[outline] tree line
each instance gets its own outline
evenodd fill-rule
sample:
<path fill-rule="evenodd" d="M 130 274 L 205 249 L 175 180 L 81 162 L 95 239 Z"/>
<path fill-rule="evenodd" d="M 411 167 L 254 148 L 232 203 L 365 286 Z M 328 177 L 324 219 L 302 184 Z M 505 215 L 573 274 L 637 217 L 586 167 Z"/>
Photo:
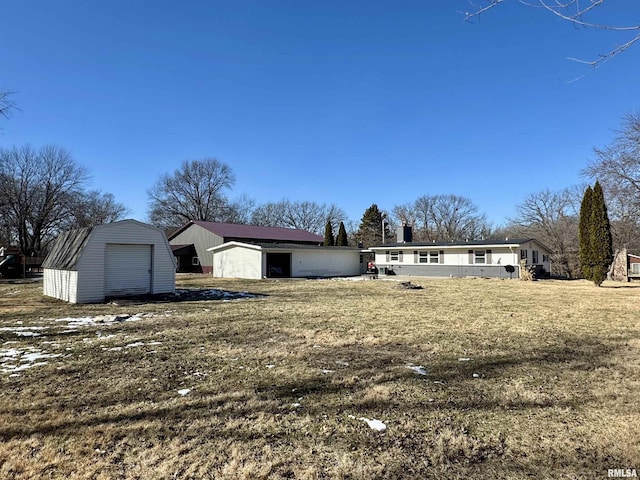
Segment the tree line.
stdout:
<path fill-rule="evenodd" d="M 571 186 L 555 191 L 547 189 L 528 194 L 516 208 L 516 214 L 500 226 L 493 226 L 470 199 L 456 194 L 423 194 L 410 203 L 397 205 L 386 211 L 374 204 L 367 208 L 359 222 L 351 221 L 337 204 L 284 199 L 259 205 L 245 194 L 233 199 L 229 196 L 236 180 L 231 167 L 214 158 L 184 160 L 175 171 L 161 175 L 148 191 L 148 222 L 165 229 L 178 227 L 191 220 L 238 223 L 301 229 L 324 235 L 326 245 L 357 245 L 368 246 L 395 241 L 395 227 L 405 224 L 413 227 L 413 240 L 423 242 L 507 238 L 536 238 L 552 250 L 553 273 L 570 277 L 588 276 L 580 256 L 580 221 L 581 200 L 586 189 L 584 185 Z M 28 145 L 0 150 L 0 245 L 16 244 L 24 255 L 41 255 L 55 236 L 61 231 L 115 221 L 123 218 L 129 211 L 110 194 L 87 188 L 89 173 L 65 149 L 50 145 L 37 149 Z M 586 178 L 597 179 L 607 205 L 614 250 L 626 246 L 630 251 L 640 252 L 640 113 L 630 113 L 623 118 L 622 125 L 610 145 L 594 149 L 594 158 L 581 173 Z M 6 96 L 0 96 L 1 115 L 6 117 L 13 106 Z"/>

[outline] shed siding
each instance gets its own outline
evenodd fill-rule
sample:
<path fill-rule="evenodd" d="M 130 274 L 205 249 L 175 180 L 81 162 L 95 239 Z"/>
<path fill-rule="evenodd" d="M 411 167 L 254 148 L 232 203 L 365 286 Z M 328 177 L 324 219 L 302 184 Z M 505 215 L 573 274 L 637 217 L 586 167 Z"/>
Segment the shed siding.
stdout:
<path fill-rule="evenodd" d="M 76 266 L 77 271 L 69 273 L 75 276 L 75 282 L 76 294 L 75 303 L 92 303 L 104 301 L 106 288 L 105 282 L 106 272 L 106 252 L 107 244 L 153 245 L 151 293 L 173 293 L 175 289 L 175 261 L 169 245 L 164 233 L 155 228 L 136 221 L 125 221 L 117 222 L 98 226 L 93 229 L 81 253 Z M 49 274 L 47 278 L 57 282 L 63 282 L 67 271 L 59 270 L 60 274 Z M 54 290 L 61 291 L 54 287 L 47 286 L 45 292 Z"/>
<path fill-rule="evenodd" d="M 44 295 L 54 297 L 68 302 L 77 303 L 77 271 L 49 269 L 44 269 L 43 278 L 43 291 Z"/>
<path fill-rule="evenodd" d="M 354 276 L 360 274 L 360 256 L 359 251 L 330 249 L 325 250 L 316 249 L 312 250 L 292 250 L 292 277 L 321 277 L 344 276 Z"/>
<path fill-rule="evenodd" d="M 213 269 L 213 276 L 223 278 L 237 278 L 260 279 L 263 277 L 262 264 L 262 252 L 256 249 L 239 247 L 234 247 L 215 252 L 212 256 L 211 252 L 206 253 L 212 257 Z"/>
<path fill-rule="evenodd" d="M 211 253 L 206 251 L 209 248 L 223 244 L 223 238 L 196 224 L 194 224 L 171 239 L 171 244 L 176 245 L 193 244 L 194 246 L 204 273 L 211 273 L 213 266 L 212 262 L 213 260 Z"/>

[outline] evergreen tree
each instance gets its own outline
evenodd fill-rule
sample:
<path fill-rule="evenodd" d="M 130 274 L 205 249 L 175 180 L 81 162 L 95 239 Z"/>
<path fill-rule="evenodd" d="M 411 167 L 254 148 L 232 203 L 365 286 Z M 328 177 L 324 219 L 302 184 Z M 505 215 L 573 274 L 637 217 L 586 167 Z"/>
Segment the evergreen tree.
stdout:
<path fill-rule="evenodd" d="M 333 246 L 335 243 L 332 226 L 330 220 L 328 220 L 325 226 L 324 242 L 324 246 Z"/>
<path fill-rule="evenodd" d="M 339 229 L 335 244 L 338 246 L 347 246 L 349 245 L 348 240 L 348 238 L 345 227 L 343 222 L 340 222 Z"/>
<path fill-rule="evenodd" d="M 593 191 L 590 185 L 588 186 L 584 194 L 581 205 L 579 219 L 579 253 L 580 265 L 584 279 L 592 280 L 591 263 L 591 225 L 592 199 Z"/>
<path fill-rule="evenodd" d="M 603 192 L 599 182 L 596 181 L 593 189 L 591 205 L 590 233 L 591 241 L 590 249 L 591 261 L 591 279 L 598 287 L 605 280 L 613 259 L 613 250 L 610 224 Z"/>
<path fill-rule="evenodd" d="M 365 212 L 362 218 L 357 235 L 358 240 L 362 242 L 364 247 L 382 244 L 383 215 L 376 204 L 372 204 Z M 384 223 L 385 237 L 389 238 L 389 231 L 386 223 Z"/>

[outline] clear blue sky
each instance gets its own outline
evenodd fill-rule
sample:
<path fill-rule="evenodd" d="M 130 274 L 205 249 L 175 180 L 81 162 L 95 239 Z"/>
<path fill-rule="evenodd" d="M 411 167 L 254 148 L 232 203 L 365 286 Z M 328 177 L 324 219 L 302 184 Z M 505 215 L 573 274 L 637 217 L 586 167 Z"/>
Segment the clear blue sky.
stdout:
<path fill-rule="evenodd" d="M 175 170 L 183 160 L 214 157 L 230 165 L 237 179 L 230 197 L 246 194 L 261 203 L 285 198 L 338 204 L 356 223 L 372 202 L 387 210 L 427 194 L 450 193 L 468 197 L 498 226 L 528 194 L 547 188 L 557 190 L 583 181 L 578 173 L 592 157 L 592 147 L 609 144 L 623 114 L 640 109 L 640 44 L 593 72 L 566 57 L 591 59 L 630 37 L 609 32 L 576 28 L 537 9 L 507 2 L 474 24 L 464 23 L 462 13 L 470 3 L 460 0 L 400 1 L 156 1 L 5 0 L 0 8 L 0 89 L 18 92 L 13 98 L 21 110 L 1 122 L 0 146 L 58 144 L 93 173 L 90 187 L 111 193 L 131 210 L 131 218 L 147 219 L 147 191 L 161 174 Z M 621 0 L 603 10 L 607 21 L 640 22 L 640 1 Z"/>

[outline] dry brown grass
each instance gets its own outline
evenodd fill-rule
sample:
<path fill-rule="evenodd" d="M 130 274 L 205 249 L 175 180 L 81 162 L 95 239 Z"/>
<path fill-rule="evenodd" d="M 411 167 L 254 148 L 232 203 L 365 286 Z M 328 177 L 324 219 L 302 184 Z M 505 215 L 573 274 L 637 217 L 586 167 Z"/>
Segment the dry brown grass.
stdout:
<path fill-rule="evenodd" d="M 236 281 L 187 276 L 179 281 L 185 285 L 265 294 L 250 300 L 78 306 L 43 297 L 41 285 L 0 285 L 0 364 L 16 363 L 15 357 L 6 357 L 8 349 L 61 355 L 40 360 L 46 364 L 16 372 L 0 372 L 0 478 L 142 479 L 341 478 L 606 478 L 608 468 L 640 468 L 640 286 L 610 283 L 599 289 L 586 282 L 526 282 L 471 279 L 416 280 L 424 290 L 402 290 L 390 281 Z M 140 320 L 70 328 L 58 318 L 145 313 Z M 371 429 L 361 418 L 382 420 L 388 428 L 382 433 Z M 27 327 L 41 327 L 38 337 L 24 337 Z M 423 366 L 428 375 L 419 375 L 411 366 Z"/>

